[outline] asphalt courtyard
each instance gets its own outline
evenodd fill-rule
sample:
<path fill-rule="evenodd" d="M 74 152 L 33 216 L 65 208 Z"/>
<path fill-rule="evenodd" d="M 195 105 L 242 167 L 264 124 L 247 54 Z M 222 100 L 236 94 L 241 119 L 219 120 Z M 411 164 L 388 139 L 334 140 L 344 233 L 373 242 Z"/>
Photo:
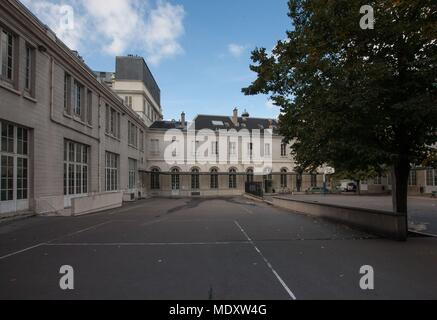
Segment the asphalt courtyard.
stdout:
<path fill-rule="evenodd" d="M 244 198 L 223 199 L 156 199 L 140 201 L 117 209 L 83 217 L 59 218 L 40 217 L 0 224 L 0 299 L 106 299 L 235 300 L 250 299 L 256 300 L 329 299 L 437 299 L 437 238 L 412 238 L 406 243 L 382 239 L 337 224 L 275 208 L 263 203 L 256 203 Z M 360 267 L 370 265 L 374 268 L 375 290 L 360 289 Z M 74 290 L 60 290 L 60 269 L 64 264 L 74 268 Z"/>

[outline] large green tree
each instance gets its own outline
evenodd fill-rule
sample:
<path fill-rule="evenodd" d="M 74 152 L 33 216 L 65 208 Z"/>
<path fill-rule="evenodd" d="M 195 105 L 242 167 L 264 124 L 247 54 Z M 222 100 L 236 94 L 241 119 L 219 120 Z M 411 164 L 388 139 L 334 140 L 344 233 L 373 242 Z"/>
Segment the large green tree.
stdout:
<path fill-rule="evenodd" d="M 429 157 L 437 140 L 437 68 L 437 6 L 435 0 L 338 0 L 334 1 L 318 0 L 289 0 L 289 14 L 293 28 L 287 34 L 287 39 L 278 42 L 272 53 L 261 47 L 253 51 L 251 70 L 257 73 L 257 79 L 243 91 L 246 95 L 268 94 L 276 105 L 281 107 L 280 131 L 288 141 L 293 142 L 292 152 L 300 166 L 311 170 L 326 163 L 339 171 L 374 170 L 379 171 L 383 167 L 393 168 L 393 196 L 394 212 L 407 215 L 408 178 L 412 164 L 420 164 Z M 359 10 L 364 5 L 373 6 L 375 21 L 374 29 L 362 29 L 359 22 L 363 17 Z"/>

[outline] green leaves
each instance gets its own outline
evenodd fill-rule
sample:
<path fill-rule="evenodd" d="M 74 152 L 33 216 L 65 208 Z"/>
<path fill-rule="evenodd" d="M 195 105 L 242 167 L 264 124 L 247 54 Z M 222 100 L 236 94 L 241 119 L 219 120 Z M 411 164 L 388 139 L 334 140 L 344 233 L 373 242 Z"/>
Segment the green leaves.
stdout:
<path fill-rule="evenodd" d="M 313 0 L 291 0 L 289 4 L 289 15 L 295 28 L 287 32 L 288 40 L 279 42 L 271 55 L 263 48 L 253 51 L 251 70 L 258 74 L 257 79 L 243 91 L 246 95 L 269 94 L 274 103 L 281 106 L 280 131 L 288 141 L 295 141 L 293 152 L 298 163 L 307 170 L 325 164 L 350 171 L 375 169 L 379 170 L 381 166 L 393 164 L 400 158 L 419 164 L 429 155 L 429 146 L 437 142 L 437 88 L 436 84 L 437 46 L 437 8 L 433 0 L 402 0 L 372 1 L 346 0 L 331 1 Z M 362 5 L 370 5 L 374 7 L 376 21 L 374 30 L 362 30 L 359 25 L 361 16 L 359 12 Z"/>

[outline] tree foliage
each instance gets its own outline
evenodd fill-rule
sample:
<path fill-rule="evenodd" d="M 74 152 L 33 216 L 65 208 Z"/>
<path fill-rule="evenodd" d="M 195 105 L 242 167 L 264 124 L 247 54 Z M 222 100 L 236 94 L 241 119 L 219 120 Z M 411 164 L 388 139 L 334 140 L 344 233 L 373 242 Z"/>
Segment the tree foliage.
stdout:
<path fill-rule="evenodd" d="M 257 79 L 242 91 L 247 95 L 268 94 L 276 105 L 281 107 L 280 131 L 288 141 L 293 141 L 292 151 L 299 165 L 310 170 L 326 163 L 340 171 L 378 170 L 383 166 L 403 166 L 423 163 L 432 153 L 431 146 L 437 142 L 437 79 L 437 6 L 434 0 L 390 0 L 380 1 L 338 0 L 334 1 L 316 0 L 290 0 L 289 5 L 289 15 L 295 28 L 287 33 L 287 40 L 279 41 L 271 54 L 264 48 L 254 50 L 252 54 L 253 65 L 249 68 L 258 75 Z M 372 5 L 375 13 L 375 30 L 362 30 L 359 24 L 361 18 L 360 9 L 362 5 Z"/>

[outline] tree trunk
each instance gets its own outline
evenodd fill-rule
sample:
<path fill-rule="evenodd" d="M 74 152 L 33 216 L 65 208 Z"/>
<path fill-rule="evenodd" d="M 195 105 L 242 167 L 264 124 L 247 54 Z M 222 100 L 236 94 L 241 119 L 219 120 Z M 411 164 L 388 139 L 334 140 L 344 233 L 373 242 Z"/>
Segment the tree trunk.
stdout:
<path fill-rule="evenodd" d="M 408 233 L 408 181 L 411 167 L 409 161 L 405 159 L 399 159 L 394 165 L 392 175 L 392 191 L 393 211 L 401 217 L 401 224 L 399 224 L 399 240 L 406 240 Z"/>
<path fill-rule="evenodd" d="M 393 211 L 398 214 L 407 215 L 408 211 L 408 182 L 410 171 L 410 165 L 407 161 L 403 160 L 397 162 L 394 166 L 393 171 L 393 196 L 392 194 L 393 202 Z"/>

